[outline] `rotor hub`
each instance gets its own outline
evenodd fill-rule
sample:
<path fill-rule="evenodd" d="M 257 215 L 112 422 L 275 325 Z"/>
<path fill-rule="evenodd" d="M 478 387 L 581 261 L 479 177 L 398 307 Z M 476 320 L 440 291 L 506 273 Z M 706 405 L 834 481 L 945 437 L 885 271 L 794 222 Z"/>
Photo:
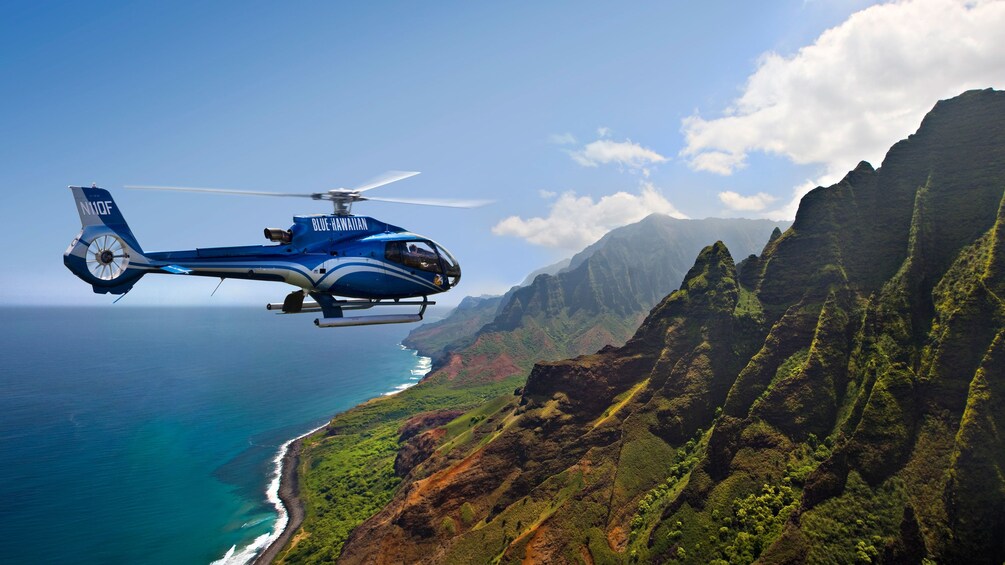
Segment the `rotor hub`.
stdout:
<path fill-rule="evenodd" d="M 109 264 L 113 261 L 114 257 L 114 253 L 110 250 L 106 249 L 101 252 L 99 257 L 102 264 Z"/>
<path fill-rule="evenodd" d="M 333 189 L 326 193 L 322 193 L 318 195 L 317 199 L 321 199 L 331 201 L 334 207 L 334 213 L 337 215 L 351 215 L 351 209 L 354 202 L 366 200 L 366 198 L 362 197 L 359 192 L 347 189 Z"/>

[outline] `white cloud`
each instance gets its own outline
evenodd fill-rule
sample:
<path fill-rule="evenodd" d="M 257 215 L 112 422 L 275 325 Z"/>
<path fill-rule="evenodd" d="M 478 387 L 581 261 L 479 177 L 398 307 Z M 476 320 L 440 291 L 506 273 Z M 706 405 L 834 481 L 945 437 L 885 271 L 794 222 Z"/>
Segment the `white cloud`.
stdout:
<path fill-rule="evenodd" d="M 603 138 L 608 137 L 611 133 L 612 130 L 608 127 L 605 127 L 601 126 L 603 127 L 598 127 L 596 131 L 598 137 Z"/>
<path fill-rule="evenodd" d="M 692 168 L 726 175 L 744 166 L 748 153 L 758 151 L 783 156 L 798 164 L 821 164 L 828 178 L 838 177 L 864 159 L 878 166 L 888 147 L 915 131 L 926 112 L 940 99 L 952 97 L 970 88 L 1005 87 L 1005 50 L 1001 46 L 1005 22 L 1005 2 L 988 0 L 909 0 L 874 6 L 856 13 L 789 57 L 772 52 L 763 55 L 740 95 L 719 119 L 706 119 L 696 114 L 682 121 L 686 145 L 682 152 Z M 797 186 L 797 198 L 810 189 Z M 825 184 L 820 178 L 807 184 Z"/>
<path fill-rule="evenodd" d="M 725 191 L 718 193 L 719 200 L 731 210 L 738 211 L 761 211 L 771 203 L 777 198 L 767 193 L 761 192 L 751 196 L 745 196 L 733 191 Z"/>
<path fill-rule="evenodd" d="M 685 218 L 650 182 L 642 182 L 639 194 L 620 192 L 602 197 L 596 201 L 588 196 L 577 196 L 572 190 L 561 194 L 552 205 L 548 217 L 534 217 L 525 219 L 515 216 L 506 218 L 491 228 L 494 234 L 520 237 L 534 244 L 555 248 L 577 251 L 594 242 L 614 228 L 636 222 L 653 213 L 662 213 L 678 218 Z"/>
<path fill-rule="evenodd" d="M 723 175 L 729 175 L 736 169 L 746 167 L 745 155 L 718 151 L 707 151 L 696 155 L 691 159 L 689 163 L 694 169 L 707 171 Z"/>
<path fill-rule="evenodd" d="M 654 151 L 629 140 L 621 142 L 605 139 L 599 139 L 588 144 L 578 151 L 568 151 L 574 161 L 585 167 L 596 167 L 601 164 L 613 163 L 627 167 L 632 170 L 641 170 L 647 165 L 665 162 L 667 158 Z"/>
<path fill-rule="evenodd" d="M 538 191 L 539 196 L 543 199 L 551 199 L 557 196 L 557 192 L 545 190 L 542 189 Z"/>
<path fill-rule="evenodd" d="M 554 134 L 550 135 L 548 139 L 550 143 L 561 145 L 574 145 L 577 141 L 574 135 L 570 133 L 565 133 L 561 134 Z"/>

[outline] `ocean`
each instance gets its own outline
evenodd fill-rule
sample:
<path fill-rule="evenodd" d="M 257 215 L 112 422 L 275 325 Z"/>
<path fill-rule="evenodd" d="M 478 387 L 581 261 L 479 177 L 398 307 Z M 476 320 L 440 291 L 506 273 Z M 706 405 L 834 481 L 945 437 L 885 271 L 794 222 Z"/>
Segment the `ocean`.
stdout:
<path fill-rule="evenodd" d="M 265 492 L 275 477 L 277 452 L 284 443 L 324 424 L 331 416 L 369 398 L 400 390 L 417 382 L 429 369 L 429 360 L 399 345 L 414 324 L 348 328 L 317 329 L 310 314 L 278 315 L 257 307 L 151 308 L 110 306 L 79 308 L 0 308 L 4 327 L 0 353 L 0 561 L 12 563 L 246 563 L 274 531 L 279 514 Z"/>

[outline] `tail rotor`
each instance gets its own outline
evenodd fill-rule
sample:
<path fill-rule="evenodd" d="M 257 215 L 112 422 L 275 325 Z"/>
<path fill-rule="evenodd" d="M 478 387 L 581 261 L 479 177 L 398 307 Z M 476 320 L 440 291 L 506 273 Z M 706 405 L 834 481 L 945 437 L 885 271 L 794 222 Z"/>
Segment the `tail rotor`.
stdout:
<path fill-rule="evenodd" d="M 85 257 L 85 264 L 93 276 L 105 281 L 113 281 L 122 275 L 128 267 L 129 259 L 125 244 L 116 235 L 107 234 L 96 237 L 88 246 Z"/>

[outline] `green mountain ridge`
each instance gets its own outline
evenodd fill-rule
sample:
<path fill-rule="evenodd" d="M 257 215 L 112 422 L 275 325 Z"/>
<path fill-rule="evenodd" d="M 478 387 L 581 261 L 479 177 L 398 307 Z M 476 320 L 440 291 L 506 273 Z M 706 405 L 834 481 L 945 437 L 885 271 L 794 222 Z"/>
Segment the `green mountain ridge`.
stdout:
<path fill-rule="evenodd" d="M 535 361 L 555 360 L 590 352 L 610 344 L 624 344 L 649 310 L 682 281 L 693 256 L 709 239 L 722 238 L 744 255 L 760 250 L 773 230 L 789 223 L 764 220 L 727 219 L 681 220 L 654 214 L 637 223 L 614 230 L 570 260 L 570 265 L 553 275 L 540 273 L 528 286 L 516 287 L 500 298 L 467 299 L 446 319 L 414 329 L 403 343 L 433 358 L 434 368 L 462 381 L 503 378 L 526 375 Z"/>
<path fill-rule="evenodd" d="M 1005 554 L 1005 382 L 1005 93 L 984 89 L 937 103 L 915 134 L 893 146 L 878 170 L 863 162 L 835 185 L 805 195 L 792 227 L 738 267 L 721 241 L 703 249 L 678 290 L 660 301 L 625 345 L 566 360 L 536 363 L 524 386 L 443 424 L 432 421 L 404 443 L 416 446 L 405 477 L 378 512 L 352 531 L 339 556 L 343 562 L 470 562 L 895 563 L 1003 563 Z M 530 312 L 547 312 L 554 299 L 577 293 L 551 282 L 546 293 L 516 304 L 493 325 Z M 618 276 L 598 268 L 589 277 Z M 615 309 L 628 304 L 614 297 Z"/>

